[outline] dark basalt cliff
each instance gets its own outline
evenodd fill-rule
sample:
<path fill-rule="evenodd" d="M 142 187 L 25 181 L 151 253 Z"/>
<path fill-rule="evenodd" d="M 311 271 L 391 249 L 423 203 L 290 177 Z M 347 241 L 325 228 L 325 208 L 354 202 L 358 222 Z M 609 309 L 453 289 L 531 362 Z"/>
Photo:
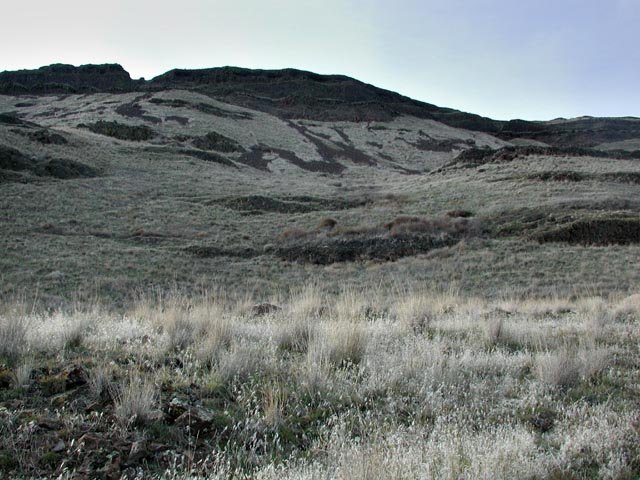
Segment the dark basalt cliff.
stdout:
<path fill-rule="evenodd" d="M 55 64 L 34 70 L 23 70 L 8 72 L 0 72 L 0 93 L 10 95 L 33 94 L 115 92 L 131 91 L 142 87 L 143 82 L 132 80 L 128 72 L 121 66 L 117 64 L 93 65 L 83 65 L 78 67 L 62 64 Z"/>

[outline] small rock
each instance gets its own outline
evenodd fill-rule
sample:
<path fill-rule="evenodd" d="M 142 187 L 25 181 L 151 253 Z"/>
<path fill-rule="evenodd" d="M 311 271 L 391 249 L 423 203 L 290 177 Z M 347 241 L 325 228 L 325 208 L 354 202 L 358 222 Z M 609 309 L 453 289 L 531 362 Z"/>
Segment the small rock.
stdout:
<path fill-rule="evenodd" d="M 555 415 L 549 412 L 544 412 L 536 414 L 529 416 L 529 422 L 534 429 L 542 433 L 544 433 L 552 429 L 554 425 L 555 421 Z"/>
<path fill-rule="evenodd" d="M 261 303 L 253 306 L 251 310 L 252 316 L 256 317 L 263 316 L 271 314 L 278 312 L 282 310 L 282 308 L 276 305 L 268 303 Z"/>
<path fill-rule="evenodd" d="M 136 441 L 132 443 L 129 455 L 127 461 L 127 465 L 131 466 L 137 463 L 142 459 L 148 455 L 148 451 L 146 447 L 146 442 L 142 441 Z"/>
<path fill-rule="evenodd" d="M 66 445 L 64 441 L 63 440 L 59 440 L 56 445 L 52 448 L 52 452 L 56 453 L 60 453 L 66 450 Z"/>
<path fill-rule="evenodd" d="M 187 401 L 182 400 L 174 397 L 167 406 L 165 410 L 165 417 L 169 422 L 173 422 L 177 418 L 187 411 L 188 411 L 190 407 Z"/>
<path fill-rule="evenodd" d="M 61 408 L 69 405 L 70 402 L 73 395 L 76 391 L 73 390 L 65 392 L 53 396 L 50 400 L 51 406 L 55 408 Z"/>
<path fill-rule="evenodd" d="M 38 427 L 39 427 L 44 430 L 55 431 L 60 430 L 62 427 L 62 422 L 49 418 L 43 418 L 45 419 L 40 419 L 38 422 Z"/>
<path fill-rule="evenodd" d="M 87 450 L 95 450 L 101 445 L 103 441 L 102 437 L 94 433 L 88 432 L 81 436 L 77 443 L 79 448 L 83 448 Z"/>
<path fill-rule="evenodd" d="M 103 474 L 105 479 L 119 479 L 123 478 L 121 471 L 121 457 L 119 452 L 112 452 L 107 458 L 107 460 L 103 467 L 98 471 Z"/>
<path fill-rule="evenodd" d="M 67 389 L 69 389 L 84 385 L 87 383 L 87 374 L 83 367 L 77 365 L 73 365 L 68 367 L 63 371 L 63 375 L 65 379 L 65 385 Z"/>
<path fill-rule="evenodd" d="M 206 430 L 212 425 L 214 418 L 214 414 L 202 407 L 194 406 L 189 409 L 189 410 L 178 417 L 175 421 L 175 425 L 182 427 L 189 427 L 194 432 Z"/>

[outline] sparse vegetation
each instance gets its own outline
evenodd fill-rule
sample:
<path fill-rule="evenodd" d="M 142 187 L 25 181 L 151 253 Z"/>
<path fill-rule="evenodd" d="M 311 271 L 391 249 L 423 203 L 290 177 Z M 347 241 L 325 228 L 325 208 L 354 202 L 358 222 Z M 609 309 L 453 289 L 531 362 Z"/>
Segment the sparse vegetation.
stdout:
<path fill-rule="evenodd" d="M 225 153 L 244 152 L 244 148 L 235 141 L 216 132 L 210 132 L 204 136 L 195 138 L 194 138 L 192 142 L 195 147 L 205 150 L 212 150 Z"/>
<path fill-rule="evenodd" d="M 260 318 L 247 313 L 246 301 L 231 300 L 227 295 L 142 299 L 125 314 L 98 310 L 37 314 L 14 308 L 13 324 L 31 326 L 22 340 L 24 359 L 10 371 L 0 369 L 0 469 L 4 476 L 50 477 L 63 464 L 70 478 L 84 471 L 106 469 L 124 477 L 132 472 L 155 478 L 306 478 L 307 474 L 326 478 L 362 476 L 376 478 L 423 478 L 425 472 L 440 478 L 552 478 L 556 476 L 632 478 L 640 474 L 636 384 L 638 380 L 637 329 L 629 329 L 628 315 L 640 314 L 638 303 L 631 298 L 543 299 L 500 301 L 461 297 L 454 292 L 409 291 L 403 295 L 346 289 L 334 296 L 313 283 L 280 300 L 281 309 Z M 50 340 L 47 328 L 78 324 L 77 318 L 86 318 L 81 349 L 58 350 L 61 340 Z M 607 335 L 596 340 L 591 333 L 594 321 Z M 517 349 L 507 342 L 517 337 Z M 55 413 L 42 406 L 56 405 Z M 125 461 L 113 463 L 116 454 Z"/>
<path fill-rule="evenodd" d="M 114 121 L 105 121 L 101 120 L 94 123 L 84 124 L 77 125 L 81 128 L 86 128 L 93 132 L 98 134 L 112 137 L 120 140 L 137 141 L 144 141 L 149 140 L 155 136 L 154 131 L 149 127 L 145 125 L 130 125 L 124 124 Z"/>

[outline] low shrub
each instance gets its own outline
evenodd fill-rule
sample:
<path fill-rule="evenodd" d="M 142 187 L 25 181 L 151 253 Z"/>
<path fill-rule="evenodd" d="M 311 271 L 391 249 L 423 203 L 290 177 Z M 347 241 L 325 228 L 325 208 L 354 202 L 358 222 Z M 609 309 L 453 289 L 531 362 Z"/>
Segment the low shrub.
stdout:
<path fill-rule="evenodd" d="M 155 136 L 155 132 L 149 127 L 142 125 L 128 125 L 113 121 L 105 121 L 101 120 L 97 122 L 89 124 L 81 124 L 77 126 L 80 128 L 85 128 L 95 133 L 111 137 L 122 140 L 135 141 L 144 141 L 149 140 Z"/>

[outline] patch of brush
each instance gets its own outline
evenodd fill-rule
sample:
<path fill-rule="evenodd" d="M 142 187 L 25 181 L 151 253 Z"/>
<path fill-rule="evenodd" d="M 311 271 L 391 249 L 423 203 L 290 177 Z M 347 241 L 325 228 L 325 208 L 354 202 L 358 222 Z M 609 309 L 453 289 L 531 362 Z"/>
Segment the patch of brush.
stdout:
<path fill-rule="evenodd" d="M 258 195 L 247 195 L 249 196 L 228 197 L 207 202 L 210 204 L 215 204 L 230 209 L 242 212 L 249 215 L 256 215 L 268 213 L 279 213 L 284 214 L 301 213 L 305 213 L 317 211 L 328 211 L 343 210 L 360 207 L 367 203 L 363 200 L 334 199 L 306 196 L 274 197 L 270 197 Z"/>
<path fill-rule="evenodd" d="M 558 242 L 573 244 L 601 246 L 610 245 L 627 245 L 640 243 L 640 216 L 629 217 L 599 216 L 601 217 L 579 219 L 568 224 L 536 234 L 533 238 L 541 243 Z"/>
<path fill-rule="evenodd" d="M 472 148 L 464 150 L 454 159 L 433 173 L 452 168 L 474 168 L 491 163 L 503 163 L 510 162 L 516 159 L 535 155 L 542 156 L 585 157 L 621 159 L 640 159 L 640 151 L 631 152 L 618 150 L 614 151 L 603 151 L 587 148 L 567 147 L 512 146 L 495 150 L 488 148 Z"/>
<path fill-rule="evenodd" d="M 184 249 L 185 252 L 200 258 L 232 257 L 241 258 L 253 258 L 260 255 L 260 252 L 250 247 L 224 248 L 218 246 L 198 245 L 191 245 Z"/>
<path fill-rule="evenodd" d="M 173 148 L 166 146 L 149 146 L 144 148 L 145 152 L 164 154 L 169 154 L 173 156 L 186 156 L 198 159 L 207 162 L 215 163 L 234 168 L 239 168 L 236 164 L 228 158 L 218 153 L 214 152 L 187 148 Z"/>
<path fill-rule="evenodd" d="M 633 184 L 640 185 L 640 171 L 615 172 L 611 172 L 596 174 L 592 174 L 584 172 L 561 170 L 556 170 L 552 171 L 544 171 L 527 174 L 523 178 L 531 181 L 554 182 L 578 182 L 590 180 L 594 181 Z"/>
<path fill-rule="evenodd" d="M 45 145 L 66 145 L 68 142 L 65 137 L 48 129 L 42 128 L 34 130 L 13 129 L 12 132 L 25 137 L 32 141 Z"/>
<path fill-rule="evenodd" d="M 122 140 L 133 141 L 145 141 L 149 140 L 155 136 L 155 132 L 147 126 L 143 125 L 130 125 L 124 124 L 114 121 L 105 121 L 101 120 L 94 123 L 85 124 L 83 123 L 78 125 L 78 128 L 84 128 L 89 130 L 94 133 Z"/>
<path fill-rule="evenodd" d="M 212 131 L 201 137 L 195 137 L 191 140 L 194 147 L 204 150 L 211 150 L 224 153 L 246 152 L 245 150 L 239 143 L 234 140 L 214 131 Z"/>
<path fill-rule="evenodd" d="M 65 159 L 51 158 L 35 159 L 12 147 L 0 145 L 0 169 L 4 172 L 0 177 L 5 181 L 25 181 L 21 174 L 26 173 L 39 177 L 47 177 L 59 179 L 68 179 L 94 177 L 98 175 L 99 171 L 80 162 Z"/>
<path fill-rule="evenodd" d="M 342 262 L 348 262 L 369 260 L 394 261 L 407 256 L 412 256 L 428 252 L 432 250 L 454 245 L 461 240 L 452 236 L 404 235 L 397 236 L 359 236 L 351 238 L 347 237 L 328 237 L 311 240 L 299 240 L 276 247 L 274 251 L 276 256 L 286 261 L 324 265 Z"/>
<path fill-rule="evenodd" d="M 227 118 L 239 120 L 250 120 L 254 118 L 252 114 L 248 112 L 236 111 L 229 110 L 214 106 L 203 102 L 195 104 L 184 100 L 177 99 L 150 98 L 149 102 L 153 104 L 166 106 L 174 108 L 187 108 L 201 112 L 210 115 L 217 116 L 223 118 Z"/>
<path fill-rule="evenodd" d="M 144 121 L 149 122 L 154 124 L 158 124 L 162 122 L 160 118 L 145 114 L 148 113 L 142 108 L 140 104 L 135 101 L 123 104 L 115 108 L 115 112 L 122 116 L 130 118 L 138 118 Z"/>
<path fill-rule="evenodd" d="M 189 119 L 187 117 L 172 115 L 168 116 L 167 116 L 163 119 L 166 121 L 173 121 L 181 125 L 181 126 L 185 126 L 189 123 Z"/>
<path fill-rule="evenodd" d="M 0 114 L 0 125 L 15 126 L 29 128 L 42 128 L 39 124 L 23 120 L 17 116 L 17 112 L 5 112 Z"/>
<path fill-rule="evenodd" d="M 323 140 L 303 126 L 289 120 L 288 125 L 297 131 L 308 140 L 315 145 L 319 154 L 326 162 L 340 165 L 338 160 L 343 159 L 353 162 L 355 164 L 372 166 L 378 164 L 375 159 L 363 151 L 359 150 L 350 143 L 340 142 L 332 142 L 327 140 Z"/>
<path fill-rule="evenodd" d="M 453 246 L 466 238 L 481 236 L 482 232 L 478 221 L 467 217 L 455 217 L 447 216 L 432 218 L 401 216 L 383 225 L 346 228 L 339 226 L 335 220 L 321 224 L 315 231 L 306 231 L 299 229 L 287 229 L 278 237 L 278 246 L 273 250 L 276 256 L 286 261 L 324 265 L 335 263 L 372 260 L 383 261 L 394 261 L 404 257 L 427 253 L 436 249 Z"/>
<path fill-rule="evenodd" d="M 264 156 L 277 156 L 303 170 L 316 173 L 335 174 L 339 174 L 346 170 L 344 166 L 338 162 L 328 161 L 303 160 L 294 152 L 288 150 L 262 145 L 257 146 L 253 146 L 250 151 L 242 155 L 239 159 L 240 162 L 257 169 L 268 171 L 268 167 L 271 161 Z"/>
<path fill-rule="evenodd" d="M 580 182 L 589 179 L 590 175 L 581 172 L 571 171 L 544 171 L 540 172 L 536 172 L 525 176 L 526 180 L 547 182 L 551 181 L 558 182 Z"/>

